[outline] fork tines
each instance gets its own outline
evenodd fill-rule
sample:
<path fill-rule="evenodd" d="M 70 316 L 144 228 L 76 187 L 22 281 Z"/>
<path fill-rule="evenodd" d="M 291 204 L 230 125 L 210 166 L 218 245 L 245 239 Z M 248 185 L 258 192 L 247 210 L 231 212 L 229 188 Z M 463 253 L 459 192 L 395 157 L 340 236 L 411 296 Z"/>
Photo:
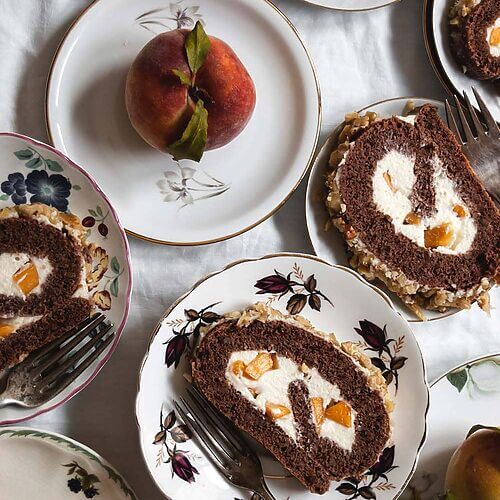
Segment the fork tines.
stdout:
<path fill-rule="evenodd" d="M 103 314 L 99 313 L 90 317 L 79 325 L 35 353 L 22 363 L 30 363 L 29 372 L 36 385 L 37 390 L 44 392 L 48 391 L 57 393 L 64 389 L 80 375 L 86 368 L 91 365 L 109 345 L 115 336 L 114 332 L 108 335 L 115 326 L 111 323 L 104 323 L 106 318 Z"/>

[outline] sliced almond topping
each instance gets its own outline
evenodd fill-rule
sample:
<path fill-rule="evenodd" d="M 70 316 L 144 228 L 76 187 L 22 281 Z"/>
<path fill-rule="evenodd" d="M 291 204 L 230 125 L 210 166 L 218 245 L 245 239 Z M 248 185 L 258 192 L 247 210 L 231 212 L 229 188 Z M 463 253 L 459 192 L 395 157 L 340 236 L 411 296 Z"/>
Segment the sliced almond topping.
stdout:
<path fill-rule="evenodd" d="M 8 324 L 4 324 L 0 323 L 0 337 L 6 337 L 15 331 L 12 325 Z"/>
<path fill-rule="evenodd" d="M 330 420 L 334 421 L 346 427 L 351 427 L 352 423 L 352 419 L 351 410 L 350 406 L 346 403 L 342 401 L 340 401 L 328 407 L 325 412 L 325 417 Z"/>
<path fill-rule="evenodd" d="M 38 272 L 36 266 L 30 262 L 24 266 L 14 273 L 12 277 L 13 280 L 22 292 L 24 295 L 28 295 L 31 291 L 39 285 L 39 277 Z"/>
<path fill-rule="evenodd" d="M 383 173 L 383 176 L 387 184 L 394 194 L 397 190 L 393 184 L 392 181 L 392 179 L 389 173 L 387 171 Z"/>
<path fill-rule="evenodd" d="M 274 364 L 273 359 L 271 354 L 267 353 L 260 353 L 244 368 L 244 375 L 254 380 L 258 380 L 263 374 L 272 369 Z"/>
<path fill-rule="evenodd" d="M 354 229 L 351 225 L 348 225 L 345 227 L 344 236 L 346 240 L 350 240 L 354 239 L 356 235 L 356 231 Z"/>
<path fill-rule="evenodd" d="M 453 208 L 453 213 L 454 211 L 456 215 L 461 218 L 465 217 L 467 214 L 467 213 L 464 207 L 460 205 L 456 204 Z"/>
<path fill-rule="evenodd" d="M 444 223 L 440 225 L 432 228 L 424 230 L 424 243 L 426 248 L 436 248 L 440 246 L 446 247 L 449 246 L 452 241 L 453 237 L 453 229 L 450 223 Z"/>
<path fill-rule="evenodd" d="M 490 39 L 489 41 L 490 45 L 495 46 L 500 45 L 500 27 L 495 27 L 492 31 L 490 35 Z"/>
<path fill-rule="evenodd" d="M 268 402 L 266 405 L 265 413 L 267 417 L 274 421 L 279 419 L 291 413 L 291 410 L 285 406 Z"/>
<path fill-rule="evenodd" d="M 233 374 L 237 376 L 241 376 L 244 372 L 245 368 L 245 364 L 242 360 L 238 360 L 234 362 L 233 362 L 231 366 L 231 371 Z"/>
<path fill-rule="evenodd" d="M 404 224 L 413 225 L 417 225 L 421 223 L 421 217 L 417 214 L 413 212 L 409 212 L 406 216 L 404 220 Z"/>
<path fill-rule="evenodd" d="M 324 403 L 323 398 L 319 397 L 314 397 L 310 399 L 310 401 L 312 407 L 312 411 L 314 419 L 316 425 L 319 426 L 323 423 L 325 418 L 325 414 Z"/>

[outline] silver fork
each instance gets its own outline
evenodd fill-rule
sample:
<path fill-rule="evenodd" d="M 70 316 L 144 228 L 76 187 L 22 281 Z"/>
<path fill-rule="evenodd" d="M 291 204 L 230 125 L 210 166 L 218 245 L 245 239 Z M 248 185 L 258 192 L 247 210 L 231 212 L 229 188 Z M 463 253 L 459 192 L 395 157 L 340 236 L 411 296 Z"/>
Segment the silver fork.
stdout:
<path fill-rule="evenodd" d="M 236 486 L 249 490 L 257 494 L 265 500 L 276 500 L 266 485 L 260 460 L 230 423 L 216 411 L 213 407 L 193 385 L 187 388 L 189 399 L 180 397 L 181 403 L 174 401 L 175 408 L 185 423 L 199 439 L 202 448 L 211 461 L 227 480 Z"/>
<path fill-rule="evenodd" d="M 28 408 L 42 405 L 57 395 L 76 379 L 89 366 L 94 362 L 113 340 L 116 333 L 112 332 L 106 336 L 115 326 L 110 323 L 104 323 L 105 316 L 99 313 L 88 318 L 79 325 L 52 342 L 31 354 L 22 362 L 10 369 L 5 378 L 3 386 L 4 390 L 0 395 L 0 408 L 9 405 L 15 405 Z"/>
<path fill-rule="evenodd" d="M 494 118 L 476 89 L 471 87 L 476 98 L 485 126 L 480 120 L 467 94 L 463 92 L 466 105 L 472 124 L 471 125 L 467 119 L 457 96 L 453 95 L 459 118 L 465 137 L 463 139 L 448 100 L 446 100 L 446 114 L 448 125 L 461 145 L 462 149 L 485 188 L 496 203 L 500 205 L 500 130 Z"/>

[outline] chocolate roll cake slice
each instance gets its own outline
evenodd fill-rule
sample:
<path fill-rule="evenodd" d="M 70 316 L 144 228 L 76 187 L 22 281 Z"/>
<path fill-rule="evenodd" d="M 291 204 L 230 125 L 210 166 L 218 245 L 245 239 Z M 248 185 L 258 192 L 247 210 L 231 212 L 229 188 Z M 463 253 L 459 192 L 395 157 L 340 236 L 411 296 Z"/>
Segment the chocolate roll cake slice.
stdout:
<path fill-rule="evenodd" d="M 313 493 L 326 493 L 332 480 L 358 476 L 375 463 L 391 437 L 390 412 L 393 408 L 384 379 L 379 369 L 351 343 L 339 344 L 334 337 L 315 330 L 309 322 L 299 316 L 288 316 L 259 303 L 242 312 L 232 313 L 206 331 L 196 351 L 192 367 L 194 383 L 216 408 L 270 451 L 282 465 Z"/>
<path fill-rule="evenodd" d="M 452 7 L 450 11 L 450 38 L 452 50 L 463 69 L 473 77 L 482 80 L 494 80 L 500 78 L 500 0 L 458 0 Z"/>
<path fill-rule="evenodd" d="M 489 290 L 495 285 L 499 275 L 500 253 L 500 213 L 479 181 L 450 130 L 444 125 L 434 107 L 426 104 L 411 115 L 380 120 L 372 112 L 362 117 L 355 114 L 346 117 L 347 123 L 339 138 L 340 144 L 330 157 L 331 171 L 326 180 L 327 189 L 326 204 L 330 214 L 330 221 L 342 234 L 346 242 L 350 265 L 370 280 L 380 279 L 392 291 L 398 294 L 406 304 L 419 318 L 424 319 L 421 308 L 444 311 L 449 307 L 467 309 L 476 300 L 484 310 L 489 310 Z"/>
<path fill-rule="evenodd" d="M 81 322 L 91 313 L 92 303 L 87 285 L 87 273 L 90 269 L 90 260 L 87 251 L 86 233 L 78 218 L 42 204 L 16 206 L 0 210 L 0 371 L 21 361 L 31 352 L 60 336 Z"/>

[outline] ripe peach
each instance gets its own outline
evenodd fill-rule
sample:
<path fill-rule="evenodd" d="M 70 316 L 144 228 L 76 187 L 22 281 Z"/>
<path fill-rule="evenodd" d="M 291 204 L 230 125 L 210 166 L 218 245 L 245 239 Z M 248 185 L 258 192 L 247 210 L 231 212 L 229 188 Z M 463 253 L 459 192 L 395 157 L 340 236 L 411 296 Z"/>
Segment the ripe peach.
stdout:
<path fill-rule="evenodd" d="M 152 146 L 164 152 L 168 152 L 168 146 L 180 138 L 190 119 L 197 100 L 201 98 L 208 113 L 208 135 L 205 150 L 219 148 L 234 139 L 245 127 L 252 115 L 256 101 L 255 87 L 249 74 L 231 47 L 220 39 L 210 36 L 210 47 L 204 63 L 197 73 L 190 86 L 184 85 L 172 70 L 180 70 L 191 78 L 185 50 L 185 42 L 189 30 L 179 29 L 158 35 L 147 44 L 138 55 L 129 70 L 126 86 L 126 106 L 132 124 L 138 133 Z"/>

